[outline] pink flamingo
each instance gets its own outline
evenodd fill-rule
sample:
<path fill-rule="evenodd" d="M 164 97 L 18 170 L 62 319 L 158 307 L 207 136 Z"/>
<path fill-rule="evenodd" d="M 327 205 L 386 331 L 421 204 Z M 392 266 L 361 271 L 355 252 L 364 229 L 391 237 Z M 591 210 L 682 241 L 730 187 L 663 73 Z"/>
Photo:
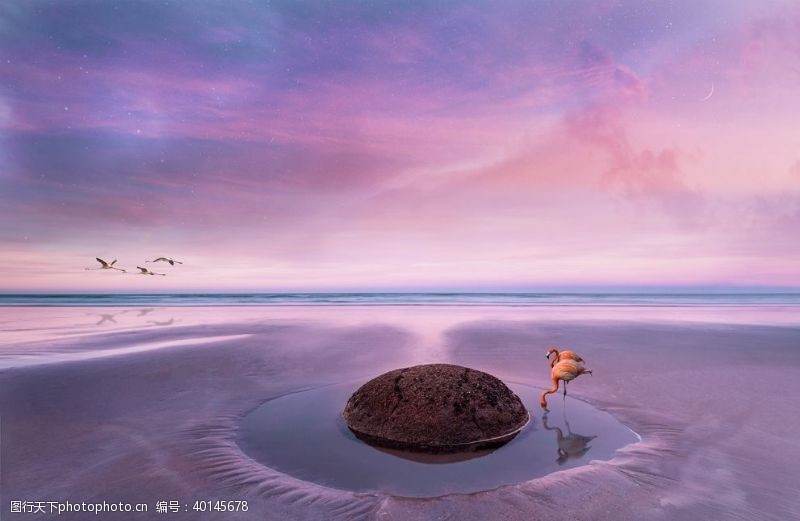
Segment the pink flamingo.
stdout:
<path fill-rule="evenodd" d="M 564 397 L 567 393 L 566 387 L 568 382 L 585 373 L 592 374 L 591 370 L 587 369 L 582 365 L 572 360 L 562 360 L 554 365 L 551 370 L 551 376 L 552 388 L 545 391 L 541 394 L 540 403 L 542 408 L 547 409 L 546 395 L 558 392 L 559 381 L 564 381 Z"/>

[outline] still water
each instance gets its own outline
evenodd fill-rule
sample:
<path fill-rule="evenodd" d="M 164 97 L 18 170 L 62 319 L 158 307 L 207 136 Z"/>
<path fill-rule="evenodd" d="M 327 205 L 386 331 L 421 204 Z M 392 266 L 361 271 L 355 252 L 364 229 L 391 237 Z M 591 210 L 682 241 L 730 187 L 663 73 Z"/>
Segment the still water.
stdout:
<path fill-rule="evenodd" d="M 538 478 L 554 472 L 587 464 L 593 460 L 607 460 L 613 457 L 616 450 L 639 440 L 637 435 L 610 415 L 582 401 L 561 395 L 551 396 L 549 414 L 536 405 L 541 389 L 513 383 L 508 386 L 520 396 L 531 412 L 531 422 L 517 437 L 498 449 L 455 455 L 430 456 L 375 448 L 357 439 L 347 428 L 340 415 L 348 398 L 364 382 L 353 382 L 294 393 L 267 401 L 247 415 L 241 423 L 238 442 L 244 453 L 259 463 L 297 478 L 333 488 L 362 492 L 381 492 L 410 497 L 432 497 L 452 493 L 471 493 Z"/>

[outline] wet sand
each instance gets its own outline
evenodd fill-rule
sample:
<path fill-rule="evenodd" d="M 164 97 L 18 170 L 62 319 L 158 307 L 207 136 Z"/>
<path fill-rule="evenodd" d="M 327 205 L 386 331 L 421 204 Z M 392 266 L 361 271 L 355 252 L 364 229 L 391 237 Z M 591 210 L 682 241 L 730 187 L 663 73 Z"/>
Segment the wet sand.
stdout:
<path fill-rule="evenodd" d="M 447 519 L 746 519 L 783 520 L 800 518 L 796 484 L 800 474 L 800 419 L 796 413 L 800 394 L 800 328 L 790 312 L 773 321 L 768 314 L 699 310 L 653 312 L 519 309 L 445 308 L 287 308 L 159 309 L 140 317 L 137 309 L 102 324 L 95 314 L 109 310 L 0 308 L 4 333 L 0 345 L 0 473 L 3 514 L 15 519 L 44 519 L 42 514 L 9 514 L 11 500 L 146 502 L 151 513 L 104 514 L 101 519 Z M 508 380 L 545 387 L 548 373 L 543 351 L 550 345 L 567 345 L 580 352 L 595 373 L 570 385 L 570 394 L 612 414 L 644 439 L 617 452 L 615 458 L 561 471 L 538 479 L 483 492 L 424 499 L 342 491 L 301 481 L 257 464 L 242 453 L 235 440 L 239 421 L 268 398 L 318 386 L 368 378 L 393 368 L 434 361 L 467 365 Z M 194 500 L 248 500 L 249 510 L 235 514 L 191 511 Z M 188 512 L 157 514 L 152 511 L 159 500 L 189 503 Z M 523 396 L 526 405 L 535 411 L 537 396 Z M 87 514 L 60 515 L 58 519 L 88 519 Z"/>

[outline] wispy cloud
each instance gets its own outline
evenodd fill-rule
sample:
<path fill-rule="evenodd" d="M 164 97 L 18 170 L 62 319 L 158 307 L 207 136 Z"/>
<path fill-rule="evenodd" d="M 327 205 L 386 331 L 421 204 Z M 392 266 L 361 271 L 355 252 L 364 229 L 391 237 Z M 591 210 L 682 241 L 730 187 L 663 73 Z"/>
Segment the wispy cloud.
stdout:
<path fill-rule="evenodd" d="M 800 12 L 791 2 L 662 2 L 643 7 L 640 2 L 505 2 L 501 8 L 483 3 L 397 2 L 370 4 L 200 2 L 167 4 L 78 0 L 66 3 L 34 2 L 0 6 L 0 252 L 13 268 L 0 275 L 0 288 L 136 288 L 137 280 L 85 277 L 83 259 L 106 255 L 135 260 L 152 253 L 188 256 L 190 264 L 170 277 L 170 288 L 307 289 L 473 285 L 483 287 L 545 284 L 682 283 L 800 284 L 790 265 L 800 260 L 800 247 L 793 231 L 799 223 L 800 179 L 796 132 Z"/>

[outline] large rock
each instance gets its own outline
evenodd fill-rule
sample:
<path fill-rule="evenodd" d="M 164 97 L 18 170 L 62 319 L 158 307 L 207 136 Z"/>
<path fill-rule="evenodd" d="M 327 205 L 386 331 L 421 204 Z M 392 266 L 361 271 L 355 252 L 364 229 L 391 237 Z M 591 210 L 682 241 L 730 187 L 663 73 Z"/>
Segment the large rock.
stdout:
<path fill-rule="evenodd" d="M 347 402 L 343 416 L 349 428 L 361 439 L 372 444 L 385 447 L 430 452 L 450 452 L 465 451 L 499 446 L 511 440 L 529 421 L 529 414 L 520 399 L 500 380 L 486 373 L 461 366 L 442 364 L 429 364 L 394 370 L 374 378 L 357 390 Z"/>

